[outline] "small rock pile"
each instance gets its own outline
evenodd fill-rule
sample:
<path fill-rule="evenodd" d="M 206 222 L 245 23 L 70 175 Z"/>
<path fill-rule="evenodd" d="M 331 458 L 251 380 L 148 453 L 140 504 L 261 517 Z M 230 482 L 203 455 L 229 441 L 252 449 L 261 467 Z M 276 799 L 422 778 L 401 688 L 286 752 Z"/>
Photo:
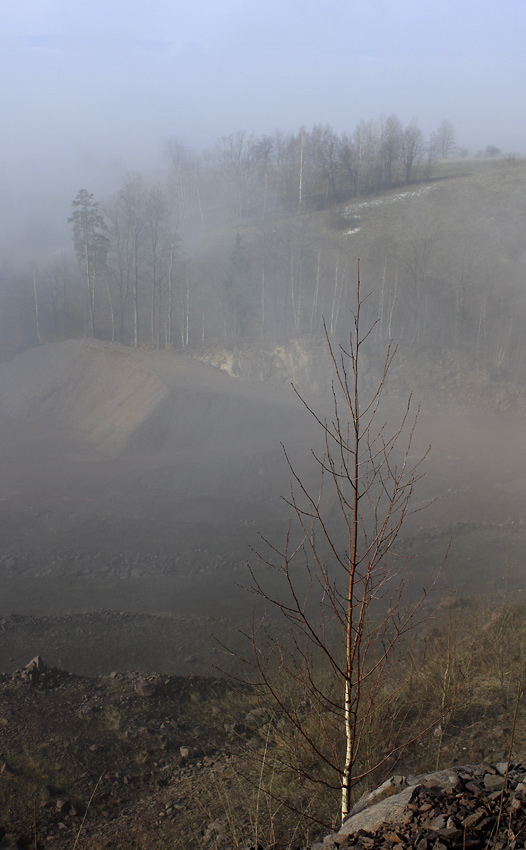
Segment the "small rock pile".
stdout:
<path fill-rule="evenodd" d="M 458 847 L 467 850 L 480 850 L 484 848 L 518 850 L 526 847 L 526 762 L 512 763 L 501 762 L 494 764 L 467 765 L 420 776 L 395 776 L 359 801 L 339 831 L 326 837 L 323 842 L 312 845 L 311 850 L 394 850 L 411 847 L 415 850 L 451 850 Z"/>
<path fill-rule="evenodd" d="M 52 689 L 60 686 L 66 680 L 74 675 L 54 667 L 50 668 L 46 665 L 41 656 L 35 656 L 27 665 L 14 671 L 12 675 L 6 674 L 2 677 L 3 680 L 10 679 L 14 682 L 25 683 L 42 688 Z"/>

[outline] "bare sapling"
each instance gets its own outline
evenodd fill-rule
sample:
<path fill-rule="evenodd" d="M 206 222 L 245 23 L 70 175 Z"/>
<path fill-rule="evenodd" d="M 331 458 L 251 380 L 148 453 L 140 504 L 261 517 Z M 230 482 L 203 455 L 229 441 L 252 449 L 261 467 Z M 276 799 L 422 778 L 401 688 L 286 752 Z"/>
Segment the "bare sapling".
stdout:
<path fill-rule="evenodd" d="M 285 453 L 291 474 L 291 494 L 286 500 L 293 513 L 284 545 L 279 548 L 263 538 L 267 551 L 252 570 L 252 590 L 268 613 L 250 635 L 252 680 L 273 703 L 281 719 L 281 740 L 289 736 L 288 762 L 299 779 L 325 785 L 341 796 L 341 820 L 348 816 L 355 787 L 392 764 L 403 750 L 438 719 L 424 721 L 422 698 L 411 697 L 410 665 L 402 664 L 402 651 L 411 633 L 426 619 L 424 605 L 437 576 L 415 593 L 411 558 L 401 557 L 397 542 L 407 514 L 417 512 L 411 506 L 423 457 L 413 463 L 411 453 L 418 413 L 412 414 L 410 397 L 391 432 L 382 417 L 381 402 L 396 347 L 390 343 L 372 391 L 363 390 L 363 347 L 373 332 L 375 323 L 362 330 L 364 307 L 358 266 L 356 297 L 348 345 L 336 345 L 325 330 L 333 371 L 331 417 L 320 416 L 302 396 L 298 396 L 319 425 L 323 441 L 321 450 L 311 453 L 319 477 L 312 490 Z"/>

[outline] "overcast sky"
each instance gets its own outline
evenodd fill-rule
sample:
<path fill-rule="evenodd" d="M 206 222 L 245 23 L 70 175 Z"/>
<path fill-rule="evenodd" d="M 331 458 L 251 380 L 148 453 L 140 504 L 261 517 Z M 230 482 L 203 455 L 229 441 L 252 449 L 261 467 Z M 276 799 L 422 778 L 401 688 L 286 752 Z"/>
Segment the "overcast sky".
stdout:
<path fill-rule="evenodd" d="M 258 133 L 297 130 L 301 124 L 330 123 L 336 131 L 353 130 L 359 120 L 396 113 L 404 124 L 416 117 L 426 134 L 446 118 L 454 123 L 458 143 L 475 150 L 492 144 L 506 151 L 526 152 L 526 0 L 235 0 L 17 0 L 0 0 L 0 105 L 2 117 L 0 191 L 22 205 L 27 192 L 16 189 L 14 181 L 28 176 L 37 195 L 61 172 L 61 185 L 91 188 L 121 169 L 145 169 L 158 164 L 163 140 L 173 136 L 199 148 L 211 145 L 217 137 L 242 129 Z"/>

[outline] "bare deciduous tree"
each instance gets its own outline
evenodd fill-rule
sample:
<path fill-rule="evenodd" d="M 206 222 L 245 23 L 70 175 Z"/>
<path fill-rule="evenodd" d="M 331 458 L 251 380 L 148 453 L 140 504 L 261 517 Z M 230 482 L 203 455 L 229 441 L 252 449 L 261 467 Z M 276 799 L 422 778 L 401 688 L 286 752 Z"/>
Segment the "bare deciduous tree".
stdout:
<path fill-rule="evenodd" d="M 453 125 L 450 121 L 444 119 L 441 123 L 437 131 L 437 138 L 438 136 L 440 154 L 443 159 L 448 158 L 453 151 L 455 143 L 455 133 Z"/>
<path fill-rule="evenodd" d="M 406 127 L 403 133 L 402 142 L 402 155 L 405 171 L 405 182 L 409 183 L 411 179 L 415 165 L 421 157 L 424 149 L 423 136 L 422 132 L 415 121 L 414 121 Z"/>
<path fill-rule="evenodd" d="M 420 475 L 420 460 L 413 464 L 410 458 L 416 419 L 410 412 L 411 398 L 391 434 L 381 420 L 381 403 L 388 372 L 397 349 L 389 345 L 378 381 L 364 401 L 362 374 L 363 348 L 375 325 L 362 331 L 363 298 L 358 271 L 356 303 L 348 346 L 335 347 L 326 331 L 333 372 L 331 419 L 325 419 L 301 399 L 318 424 L 323 435 L 324 451 L 312 454 L 321 480 L 314 494 L 289 462 L 292 478 L 290 500 L 293 518 L 283 549 L 264 541 L 271 548 L 268 556 L 259 555 L 261 563 L 252 570 L 253 592 L 285 622 L 278 632 L 265 620 L 250 634 L 253 681 L 277 705 L 294 748 L 302 747 L 315 758 L 315 767 L 296 767 L 296 772 L 317 783 L 322 782 L 341 793 L 341 819 L 349 814 L 353 787 L 383 766 L 424 731 L 418 707 L 407 696 L 410 674 L 395 668 L 406 639 L 421 619 L 419 614 L 432 586 L 432 580 L 410 600 L 411 561 L 400 557 L 396 544 Z M 379 723 L 385 743 L 371 754 L 370 737 Z M 284 694 L 283 683 L 286 679 L 296 698 Z M 265 579 L 269 566 L 273 571 L 272 586 Z"/>

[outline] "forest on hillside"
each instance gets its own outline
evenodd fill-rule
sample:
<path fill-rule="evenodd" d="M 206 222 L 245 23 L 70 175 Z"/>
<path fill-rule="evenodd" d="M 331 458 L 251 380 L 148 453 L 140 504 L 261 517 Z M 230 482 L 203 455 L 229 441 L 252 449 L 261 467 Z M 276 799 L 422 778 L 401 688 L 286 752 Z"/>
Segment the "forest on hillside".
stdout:
<path fill-rule="evenodd" d="M 15 348 L 87 334 L 137 347 L 180 348 L 241 345 L 252 341 L 321 333 L 324 320 L 330 334 L 345 334 L 356 280 L 357 259 L 361 259 L 371 316 L 379 318 L 374 335 L 411 343 L 467 350 L 483 357 L 496 369 L 521 373 L 524 260 L 522 241 L 525 214 L 524 167 L 514 156 L 491 161 L 499 152 L 489 146 L 484 160 L 459 159 L 452 125 L 446 120 L 427 139 L 415 121 L 404 127 L 395 114 L 386 119 L 359 123 L 353 133 L 338 135 L 328 127 L 301 128 L 296 134 L 257 137 L 242 131 L 220 139 L 212 150 L 194 154 L 173 139 L 166 143 L 166 168 L 162 174 L 126 174 L 118 191 L 105 199 L 81 188 L 65 213 L 71 229 L 72 246 L 22 271 L 3 266 L 0 283 L 2 345 Z"/>

